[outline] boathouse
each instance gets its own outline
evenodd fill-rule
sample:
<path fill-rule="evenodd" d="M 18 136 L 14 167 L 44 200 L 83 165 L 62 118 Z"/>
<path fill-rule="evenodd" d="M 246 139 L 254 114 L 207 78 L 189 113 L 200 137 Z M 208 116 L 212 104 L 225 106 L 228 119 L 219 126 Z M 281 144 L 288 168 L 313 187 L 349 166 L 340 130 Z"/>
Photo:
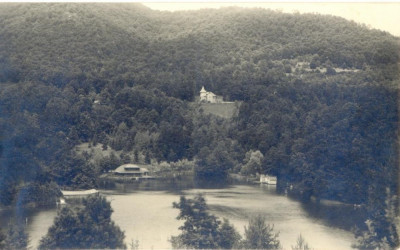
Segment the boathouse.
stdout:
<path fill-rule="evenodd" d="M 275 176 L 273 176 L 261 174 L 260 177 L 260 183 L 271 185 L 276 185 L 277 183 L 277 177 Z"/>
<path fill-rule="evenodd" d="M 96 195 L 99 194 L 99 191 L 95 189 L 92 189 L 88 190 L 77 190 L 71 191 L 65 190 L 61 190 L 62 194 L 65 199 L 74 198 L 78 199 L 83 198 L 85 198 L 92 195 Z"/>
<path fill-rule="evenodd" d="M 120 176 L 141 177 L 145 177 L 149 176 L 149 172 L 147 168 L 144 168 L 134 164 L 125 164 L 118 167 L 118 168 L 114 170 L 114 174 Z"/>

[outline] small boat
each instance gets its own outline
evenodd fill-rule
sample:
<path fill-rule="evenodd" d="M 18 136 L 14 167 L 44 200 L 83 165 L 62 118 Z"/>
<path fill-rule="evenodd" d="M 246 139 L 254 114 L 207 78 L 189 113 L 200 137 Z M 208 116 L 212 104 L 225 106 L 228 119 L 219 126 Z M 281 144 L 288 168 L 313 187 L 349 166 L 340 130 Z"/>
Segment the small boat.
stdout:
<path fill-rule="evenodd" d="M 265 184 L 272 185 L 276 185 L 277 183 L 277 177 L 268 175 L 261 174 L 260 177 L 260 183 Z"/>

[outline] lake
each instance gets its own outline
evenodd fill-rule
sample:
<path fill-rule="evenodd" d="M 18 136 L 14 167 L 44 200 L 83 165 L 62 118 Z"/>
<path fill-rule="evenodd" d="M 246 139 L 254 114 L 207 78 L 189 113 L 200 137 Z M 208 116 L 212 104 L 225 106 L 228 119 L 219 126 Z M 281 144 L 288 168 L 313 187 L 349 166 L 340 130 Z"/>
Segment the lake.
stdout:
<path fill-rule="evenodd" d="M 268 224 L 273 224 L 276 231 L 280 232 L 279 239 L 286 250 L 296 243 L 297 238 L 300 232 L 313 249 L 351 249 L 351 244 L 355 242 L 353 235 L 349 230 L 340 229 L 341 225 L 334 225 L 331 221 L 349 221 L 347 217 L 353 208 L 336 205 L 329 207 L 313 204 L 306 204 L 290 198 L 283 194 L 278 194 L 274 186 L 260 185 L 232 185 L 221 188 L 198 188 L 166 189 L 149 185 L 139 186 L 135 185 L 119 184 L 112 189 L 101 190 L 102 194 L 106 196 L 114 210 L 112 218 L 121 229 L 125 231 L 127 245 L 133 240 L 139 240 L 139 248 L 152 249 L 160 249 L 171 248 L 169 238 L 180 233 L 178 229 L 183 222 L 176 220 L 179 210 L 172 208 L 172 203 L 179 201 L 180 194 L 191 197 L 198 193 L 204 194 L 211 213 L 221 218 L 226 217 L 242 235 L 251 215 L 261 214 L 265 216 Z M 48 227 L 52 225 L 58 209 L 27 210 L 6 210 L 0 211 L 0 223 L 5 224 L 19 218 L 21 224 L 26 222 L 24 218 L 28 218 L 27 225 L 31 246 L 36 247 L 41 237 L 46 234 Z"/>

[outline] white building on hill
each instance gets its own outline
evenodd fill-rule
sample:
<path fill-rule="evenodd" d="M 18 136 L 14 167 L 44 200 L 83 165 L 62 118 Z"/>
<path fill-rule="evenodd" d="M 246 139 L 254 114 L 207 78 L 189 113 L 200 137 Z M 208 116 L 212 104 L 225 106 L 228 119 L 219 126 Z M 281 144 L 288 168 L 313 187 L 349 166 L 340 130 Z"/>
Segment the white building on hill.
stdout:
<path fill-rule="evenodd" d="M 223 100 L 222 96 L 215 95 L 214 93 L 206 91 L 204 87 L 204 85 L 200 91 L 200 102 L 215 103 L 222 103 L 223 101 Z"/>

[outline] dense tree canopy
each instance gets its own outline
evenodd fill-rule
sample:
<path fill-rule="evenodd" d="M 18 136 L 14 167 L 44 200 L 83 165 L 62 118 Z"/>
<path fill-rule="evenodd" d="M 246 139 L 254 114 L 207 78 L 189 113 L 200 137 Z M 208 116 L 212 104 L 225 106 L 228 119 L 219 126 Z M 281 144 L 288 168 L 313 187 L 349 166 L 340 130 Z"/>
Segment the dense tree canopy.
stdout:
<path fill-rule="evenodd" d="M 399 38 L 337 17 L 312 14 L 288 14 L 260 9 L 224 8 L 216 10 L 169 12 L 153 11 L 139 4 L 83 3 L 3 3 L 0 9 L 0 136 L 0 205 L 15 204 L 24 193 L 37 192 L 37 201 L 43 201 L 45 187 L 91 188 L 97 186 L 97 176 L 115 166 L 122 159 L 103 159 L 99 167 L 90 160 L 90 155 L 77 154 L 76 145 L 86 142 L 132 154 L 135 161 L 163 161 L 194 160 L 196 178 L 225 180 L 230 172 L 240 172 L 245 174 L 270 173 L 278 176 L 278 188 L 294 187 L 292 191 L 306 199 L 333 199 L 364 206 L 368 219 L 383 218 L 377 211 L 384 211 L 386 198 L 393 196 L 398 188 L 398 84 Z M 202 85 L 227 100 L 240 102 L 238 115 L 229 120 L 210 115 L 193 103 Z M 382 227 L 391 228 L 383 222 Z"/>

